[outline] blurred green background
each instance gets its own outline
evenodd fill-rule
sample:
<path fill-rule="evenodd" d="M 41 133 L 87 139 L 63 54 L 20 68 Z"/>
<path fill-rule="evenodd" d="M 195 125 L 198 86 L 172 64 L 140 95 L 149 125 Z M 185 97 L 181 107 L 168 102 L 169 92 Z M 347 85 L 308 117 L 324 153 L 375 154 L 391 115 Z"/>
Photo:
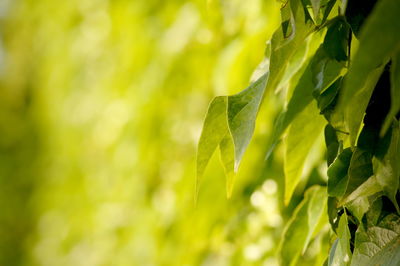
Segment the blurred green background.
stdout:
<path fill-rule="evenodd" d="M 277 110 L 273 94 L 267 97 L 262 107 L 255 134 L 242 163 L 232 198 L 226 200 L 224 174 L 217 154 L 213 158 L 203 179 L 197 206 L 193 202 L 194 192 L 196 147 L 208 103 L 214 96 L 239 92 L 247 86 L 253 71 L 263 58 L 265 44 L 279 24 L 279 3 L 274 0 L 199 0 L 195 1 L 117 0 L 0 0 L 0 266 L 27 265 L 62 266 L 123 265 L 278 265 L 275 253 L 283 224 L 281 200 L 280 161 L 264 162 L 265 146 L 273 115 Z"/>

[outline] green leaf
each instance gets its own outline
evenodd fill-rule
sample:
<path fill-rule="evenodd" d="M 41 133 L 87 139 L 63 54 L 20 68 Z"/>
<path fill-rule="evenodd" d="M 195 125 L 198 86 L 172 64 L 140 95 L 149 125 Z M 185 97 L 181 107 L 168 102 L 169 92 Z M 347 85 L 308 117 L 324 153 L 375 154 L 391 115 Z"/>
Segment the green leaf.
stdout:
<path fill-rule="evenodd" d="M 400 20 L 397 18 L 400 13 L 400 6 L 397 0 L 382 0 L 377 2 L 373 10 L 367 19 L 361 31 L 359 48 L 352 61 L 343 90 L 343 92 L 340 103 L 345 113 L 346 121 L 350 134 L 351 145 L 354 145 L 364 114 L 366 108 L 374 87 L 389 57 L 396 52 L 400 44 L 400 39 L 398 36 L 398 30 L 400 27 Z"/>
<path fill-rule="evenodd" d="M 219 96 L 213 99 L 208 109 L 198 146 L 197 159 L 196 188 L 195 193 L 197 198 L 199 183 L 208 163 L 216 148 L 220 146 L 221 160 L 225 171 L 227 182 L 227 195 L 230 196 L 233 188 L 233 181 L 244 153 L 251 139 L 255 125 L 255 121 L 263 95 L 268 74 L 264 74 L 256 81 L 243 91 L 233 96 Z"/>
<path fill-rule="evenodd" d="M 318 108 L 320 109 L 320 113 L 326 115 L 327 115 L 329 111 L 333 111 L 335 106 L 337 97 L 340 87 L 341 87 L 343 78 L 339 77 L 337 80 L 324 91 L 320 94 L 316 96 L 316 97 L 318 104 Z"/>
<path fill-rule="evenodd" d="M 316 140 L 318 135 L 321 133 L 325 123 L 323 117 L 318 114 L 318 110 L 315 103 L 311 103 L 300 113 L 292 123 L 288 131 L 287 137 L 285 139 L 284 174 L 285 172 L 285 196 L 284 198 L 285 204 L 288 204 L 295 189 L 301 178 L 307 156 Z"/>
<path fill-rule="evenodd" d="M 329 124 L 327 124 L 324 130 L 325 142 L 327 149 L 327 163 L 328 167 L 330 166 L 337 156 L 339 151 L 339 142 L 336 133 L 335 129 Z"/>
<path fill-rule="evenodd" d="M 314 93 L 318 92 L 318 94 L 322 92 L 335 82 L 339 76 L 344 74 L 343 70 L 345 66 L 344 63 L 339 62 L 334 59 L 327 53 L 325 49 L 321 46 L 317 51 L 312 61 L 311 65 L 313 82 L 314 86 Z"/>
<path fill-rule="evenodd" d="M 390 125 L 393 120 L 393 119 L 400 110 L 400 52 L 396 52 L 398 53 L 396 55 L 392 57 L 392 62 L 390 74 L 391 74 L 391 87 L 390 85 L 391 93 L 391 104 L 389 112 L 385 120 L 382 128 L 380 134 L 382 136 L 385 134 Z"/>
<path fill-rule="evenodd" d="M 327 173 L 328 175 L 328 192 L 329 196 L 336 197 L 342 197 L 346 191 L 348 182 L 348 171 L 350 164 L 352 153 L 351 148 L 345 148 L 339 155 L 330 166 Z"/>
<path fill-rule="evenodd" d="M 382 189 L 377 180 L 375 176 L 372 176 L 362 184 L 349 195 L 343 199 L 339 202 L 339 206 L 345 205 L 360 222 L 361 222 L 363 215 L 370 209 L 371 203 L 375 200 L 377 196 L 380 196 Z"/>
<path fill-rule="evenodd" d="M 265 74 L 252 84 L 245 90 L 233 96 L 228 96 L 228 122 L 230 131 L 233 139 L 235 151 L 235 172 L 238 169 L 240 162 L 254 132 L 256 118 L 263 95 L 268 75 L 269 74 Z"/>
<path fill-rule="evenodd" d="M 382 190 L 377 180 L 376 176 L 372 176 L 369 178 L 355 190 L 349 195 L 340 202 L 339 205 L 342 205 L 354 200 L 358 198 L 371 196 L 372 195 Z"/>
<path fill-rule="evenodd" d="M 389 141 L 389 146 L 384 154 L 379 154 L 380 148 L 382 144 L 378 146 L 376 158 L 374 161 L 374 172 L 376 176 L 377 181 L 382 188 L 385 193 L 395 206 L 398 212 L 400 213 L 400 210 L 396 198 L 396 194 L 399 188 L 399 177 L 400 173 L 399 164 L 400 160 L 399 151 L 399 123 L 395 119 L 392 124 L 392 127 L 385 138 L 382 141 L 387 138 Z"/>
<path fill-rule="evenodd" d="M 338 237 L 335 242 L 335 243 L 332 247 L 330 252 L 328 266 L 343 266 L 350 265 L 351 259 L 352 254 L 350 250 L 350 241 L 351 237 L 350 232 L 348 225 L 348 221 L 346 212 L 344 212 L 339 221 L 339 225 L 337 233 Z"/>
<path fill-rule="evenodd" d="M 196 186 L 195 193 L 197 198 L 200 180 L 203 175 L 207 165 L 209 161 L 215 150 L 221 142 L 229 132 L 227 120 L 227 104 L 228 100 L 226 96 L 220 96 L 213 99 L 209 106 L 204 123 L 198 146 L 197 155 L 197 165 Z"/>
<path fill-rule="evenodd" d="M 326 187 L 314 186 L 306 191 L 304 200 L 297 206 L 292 217 L 285 228 L 279 250 L 281 255 L 282 265 L 296 265 L 296 262 L 301 254 L 307 247 L 320 219 L 323 218 L 326 202 L 327 200 Z"/>
<path fill-rule="evenodd" d="M 363 226 L 358 227 L 355 238 L 355 247 L 351 266 L 373 266 L 377 265 L 386 266 L 395 266 L 400 264 L 400 218 L 394 214 L 390 214 L 383 219 L 378 225 L 366 228 L 365 230 Z"/>

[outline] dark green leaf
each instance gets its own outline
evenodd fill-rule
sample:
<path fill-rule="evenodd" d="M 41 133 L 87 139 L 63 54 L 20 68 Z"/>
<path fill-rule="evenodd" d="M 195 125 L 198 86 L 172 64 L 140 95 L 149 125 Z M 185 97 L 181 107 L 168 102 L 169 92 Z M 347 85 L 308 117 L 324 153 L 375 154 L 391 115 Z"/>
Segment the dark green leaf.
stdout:
<path fill-rule="evenodd" d="M 330 166 L 337 156 L 339 151 L 339 141 L 338 141 L 335 129 L 329 124 L 325 126 L 324 134 L 325 138 L 325 142 L 327 149 L 327 161 L 328 167 Z"/>
<path fill-rule="evenodd" d="M 338 197 L 342 197 L 346 191 L 348 182 L 348 171 L 350 164 L 352 153 L 351 148 L 346 148 L 333 162 L 328 169 L 328 192 L 329 196 Z"/>
<path fill-rule="evenodd" d="M 345 20 L 341 17 L 337 17 L 334 21 L 328 28 L 324 41 L 323 46 L 325 50 L 329 55 L 332 58 L 338 61 L 342 61 L 347 60 L 348 54 L 348 49 L 349 27 Z"/>

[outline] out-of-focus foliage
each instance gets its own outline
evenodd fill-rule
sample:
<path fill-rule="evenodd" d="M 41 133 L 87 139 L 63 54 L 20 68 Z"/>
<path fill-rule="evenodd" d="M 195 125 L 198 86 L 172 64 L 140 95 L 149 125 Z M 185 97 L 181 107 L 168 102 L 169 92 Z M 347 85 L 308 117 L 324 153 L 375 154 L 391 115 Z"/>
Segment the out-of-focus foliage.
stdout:
<path fill-rule="evenodd" d="M 273 94 L 268 96 L 261 108 L 254 137 L 242 162 L 232 199 L 228 201 L 222 191 L 225 185 L 224 175 L 216 157 L 212 157 L 204 176 L 208 188 L 200 191 L 196 208 L 193 203 L 196 147 L 208 101 L 215 95 L 236 93 L 248 85 L 253 70 L 263 58 L 264 45 L 278 25 L 280 4 L 274 1 L 252 0 L 196 1 L 112 0 L 0 0 L 0 265 L 74 265 L 277 265 L 275 253 L 282 229 L 282 180 L 274 181 L 281 174 L 280 157 L 266 163 L 264 159 L 267 135 L 271 132 L 273 115 L 281 107 L 275 103 Z"/>

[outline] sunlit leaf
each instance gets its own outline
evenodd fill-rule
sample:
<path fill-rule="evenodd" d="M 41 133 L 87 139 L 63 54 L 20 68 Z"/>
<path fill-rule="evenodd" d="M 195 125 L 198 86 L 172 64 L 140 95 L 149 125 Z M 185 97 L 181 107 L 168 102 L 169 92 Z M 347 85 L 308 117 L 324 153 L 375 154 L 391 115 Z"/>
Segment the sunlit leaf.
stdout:
<path fill-rule="evenodd" d="M 215 150 L 227 134 L 231 134 L 229 132 L 227 120 L 227 104 L 228 100 L 226 96 L 220 96 L 213 99 L 209 106 L 204 123 L 202 133 L 199 141 L 197 155 L 197 166 L 196 189 L 196 195 L 197 195 L 199 187 L 200 178 L 202 177 L 208 163 Z"/>
<path fill-rule="evenodd" d="M 264 74 L 256 81 L 243 91 L 233 96 L 219 96 L 213 99 L 208 109 L 198 147 L 197 160 L 196 195 L 198 194 L 199 183 L 207 165 L 216 148 L 220 145 L 221 159 L 225 171 L 227 182 L 227 193 L 228 197 L 231 195 L 233 187 L 233 181 L 244 153 L 251 139 L 254 130 L 256 117 L 263 95 L 268 74 Z"/>

